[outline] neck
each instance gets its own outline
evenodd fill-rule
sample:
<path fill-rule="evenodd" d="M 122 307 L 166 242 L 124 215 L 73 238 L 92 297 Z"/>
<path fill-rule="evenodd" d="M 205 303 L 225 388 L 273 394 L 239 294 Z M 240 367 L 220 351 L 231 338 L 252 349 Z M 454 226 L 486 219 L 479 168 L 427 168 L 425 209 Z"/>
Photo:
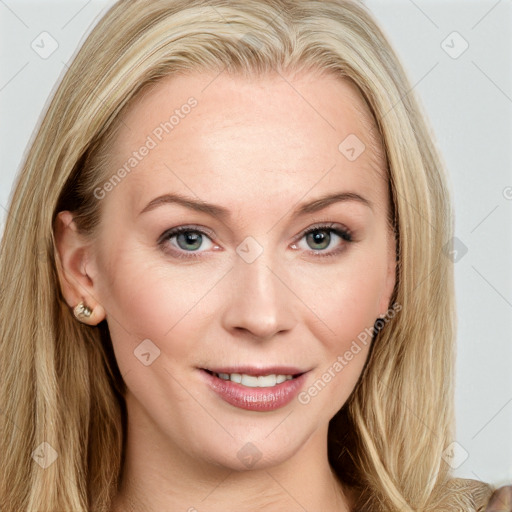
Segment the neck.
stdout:
<path fill-rule="evenodd" d="M 350 492 L 342 486 L 328 463 L 327 452 L 327 430 L 315 432 L 291 458 L 279 464 L 262 469 L 252 469 L 238 471 L 191 457 L 166 438 L 158 438 L 157 430 L 144 423 L 150 420 L 146 417 L 144 421 L 128 425 L 124 463 L 120 487 L 113 503 L 112 512 L 159 512 L 163 510 L 190 512 L 224 512 L 231 509 L 240 512 L 252 512 L 256 510 L 263 512 L 317 510 L 325 512 L 350 512 L 352 500 Z M 147 432 L 157 433 L 149 441 Z"/>

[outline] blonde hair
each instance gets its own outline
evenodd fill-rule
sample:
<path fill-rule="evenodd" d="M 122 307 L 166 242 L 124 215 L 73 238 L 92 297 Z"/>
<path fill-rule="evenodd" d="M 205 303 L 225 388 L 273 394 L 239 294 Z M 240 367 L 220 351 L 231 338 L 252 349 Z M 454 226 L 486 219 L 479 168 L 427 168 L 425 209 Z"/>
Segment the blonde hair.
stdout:
<path fill-rule="evenodd" d="M 105 180 L 103 157 L 115 135 L 118 115 L 146 87 L 173 73 L 211 70 L 250 75 L 305 69 L 330 72 L 357 85 L 374 117 L 387 156 L 393 222 L 397 246 L 397 283 L 392 301 L 402 308 L 374 338 L 368 360 L 354 393 L 331 422 L 329 432 L 329 459 L 341 481 L 357 490 L 360 497 L 356 510 L 387 511 L 475 510 L 491 495 L 491 486 L 453 478 L 441 454 L 454 439 L 454 309 L 452 263 L 443 253 L 443 247 L 451 238 L 452 220 L 443 167 L 410 85 L 390 45 L 366 9 L 356 1 L 255 0 L 125 0 L 113 6 L 90 34 L 59 85 L 24 162 L 13 194 L 1 247 L 0 276 L 3 287 L 0 307 L 1 423 L 0 507 L 3 512 L 109 511 L 121 472 L 126 414 L 123 397 L 124 384 L 115 360 L 106 323 L 91 328 L 76 322 L 61 294 L 55 262 L 53 223 L 58 210 L 71 209 L 82 232 L 93 233 L 101 212 L 93 191 Z M 34 449 L 46 441 L 59 457 L 45 469 L 35 463 Z"/>

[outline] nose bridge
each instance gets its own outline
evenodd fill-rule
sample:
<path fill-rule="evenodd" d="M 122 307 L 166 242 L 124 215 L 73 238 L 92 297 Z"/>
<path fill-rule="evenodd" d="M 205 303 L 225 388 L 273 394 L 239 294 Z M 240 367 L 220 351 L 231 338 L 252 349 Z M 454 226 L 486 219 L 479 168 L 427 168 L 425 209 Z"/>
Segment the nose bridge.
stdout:
<path fill-rule="evenodd" d="M 286 279 L 285 270 L 278 262 L 275 251 L 268 247 L 264 247 L 253 238 L 249 237 L 237 247 L 237 252 L 232 273 L 232 299 L 228 305 L 224 316 L 225 328 L 232 329 L 245 330 L 260 338 L 267 338 L 279 332 L 291 329 L 295 323 L 294 312 L 293 296 L 281 279 Z"/>

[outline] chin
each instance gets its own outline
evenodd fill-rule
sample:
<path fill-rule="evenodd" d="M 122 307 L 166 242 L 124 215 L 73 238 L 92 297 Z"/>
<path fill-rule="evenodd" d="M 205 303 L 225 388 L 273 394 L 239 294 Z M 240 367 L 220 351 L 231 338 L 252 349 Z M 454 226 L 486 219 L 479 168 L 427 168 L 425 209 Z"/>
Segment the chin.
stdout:
<path fill-rule="evenodd" d="M 232 433 L 233 437 L 226 435 L 221 439 L 210 437 L 204 440 L 203 446 L 196 444 L 195 449 L 198 458 L 209 464 L 232 471 L 264 470 L 283 464 L 292 459 L 307 442 L 309 437 L 306 433 L 291 432 L 281 425 L 274 424 L 272 428 L 251 428 L 243 433 L 236 433 L 229 429 L 229 424 L 225 429 Z"/>

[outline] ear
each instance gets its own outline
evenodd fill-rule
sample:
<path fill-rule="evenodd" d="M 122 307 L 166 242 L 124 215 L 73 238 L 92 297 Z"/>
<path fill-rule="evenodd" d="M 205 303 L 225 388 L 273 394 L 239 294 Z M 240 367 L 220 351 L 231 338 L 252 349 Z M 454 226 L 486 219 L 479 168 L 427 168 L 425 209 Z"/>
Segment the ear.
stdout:
<path fill-rule="evenodd" d="M 62 293 L 68 305 L 74 309 L 81 301 L 92 310 L 92 314 L 81 321 L 90 325 L 96 325 L 104 319 L 106 315 L 104 309 L 95 296 L 95 284 L 87 272 L 87 268 L 91 265 L 91 242 L 79 233 L 71 212 L 63 211 L 56 216 L 54 227 L 54 232 L 56 248 L 56 265 Z"/>
<path fill-rule="evenodd" d="M 390 232 L 388 240 L 388 246 L 387 265 L 386 278 L 383 292 L 382 293 L 379 304 L 379 317 L 382 318 L 386 317 L 387 313 L 391 306 L 390 303 L 393 292 L 395 287 L 396 281 L 397 258 L 396 237 L 394 236 L 394 232 Z"/>

